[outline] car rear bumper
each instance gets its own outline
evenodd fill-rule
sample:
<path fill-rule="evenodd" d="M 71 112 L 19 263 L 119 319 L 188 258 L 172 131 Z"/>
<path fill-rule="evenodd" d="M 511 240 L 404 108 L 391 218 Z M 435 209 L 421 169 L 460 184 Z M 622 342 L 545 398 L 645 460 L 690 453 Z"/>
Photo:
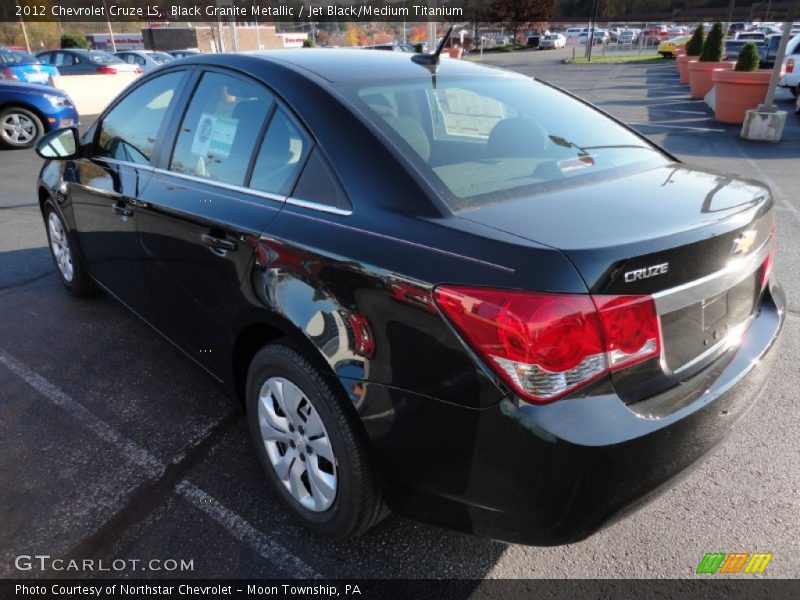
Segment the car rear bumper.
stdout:
<path fill-rule="evenodd" d="M 536 406 L 508 398 L 487 409 L 470 409 L 383 386 L 368 384 L 359 410 L 385 478 L 391 508 L 408 516 L 501 540 L 540 545 L 570 543 L 587 537 L 622 509 L 638 503 L 695 462 L 724 437 L 754 403 L 768 377 L 785 316 L 783 292 L 774 282 L 766 293 L 760 312 L 737 347 L 682 387 L 697 399 L 676 403 L 682 408 L 658 418 L 646 418 L 648 400 L 626 407 L 609 386 L 602 393 Z"/>

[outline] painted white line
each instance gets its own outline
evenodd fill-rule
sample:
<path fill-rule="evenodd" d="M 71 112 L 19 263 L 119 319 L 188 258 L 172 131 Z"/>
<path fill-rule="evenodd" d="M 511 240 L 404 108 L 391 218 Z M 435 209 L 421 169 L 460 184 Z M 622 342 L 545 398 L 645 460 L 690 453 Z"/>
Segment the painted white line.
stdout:
<path fill-rule="evenodd" d="M 0 348 L 0 363 L 42 395 L 67 413 L 81 425 L 99 438 L 114 446 L 128 461 L 144 468 L 150 477 L 156 477 L 162 474 L 166 466 L 161 460 L 110 426 L 45 378 Z M 215 498 L 184 478 L 176 487 L 176 491 L 194 506 L 212 518 L 237 540 L 250 546 L 267 561 L 289 575 L 300 578 L 321 578 L 323 577 L 277 542 L 255 528 L 242 517 L 222 504 Z"/>
<path fill-rule="evenodd" d="M 299 577 L 321 579 L 322 575 L 314 571 L 298 558 L 286 552 L 286 549 L 264 534 L 256 529 L 239 515 L 222 505 L 214 498 L 190 482 L 183 480 L 176 488 L 178 493 L 200 509 L 237 538 L 254 548 L 263 556 L 275 557 L 282 556 L 284 563 L 291 567 L 289 571 Z"/>
<path fill-rule="evenodd" d="M 634 126 L 646 126 L 667 128 L 697 131 L 704 132 L 725 132 L 725 129 L 706 128 L 671 125 L 667 125 L 651 123 L 636 123 L 632 122 L 627 125 Z"/>
<path fill-rule="evenodd" d="M 740 154 L 760 175 L 760 177 L 775 193 L 779 202 L 783 204 L 786 210 L 790 212 L 799 223 L 800 221 L 800 212 L 788 198 L 790 198 L 770 175 L 751 158 L 746 154 L 738 143 L 736 147 Z"/>
<path fill-rule="evenodd" d="M 0 348 L 0 363 L 57 406 L 66 412 L 86 429 L 102 440 L 107 442 L 115 447 L 122 453 L 126 460 L 144 468 L 149 477 L 156 477 L 163 472 L 165 466 L 160 460 L 144 449 L 115 430 L 42 376 L 32 370 Z"/>
<path fill-rule="evenodd" d="M 660 109 L 656 109 L 660 112 L 672 113 L 683 114 L 691 114 L 708 116 L 709 113 L 702 111 L 692 111 L 682 110 Z"/>

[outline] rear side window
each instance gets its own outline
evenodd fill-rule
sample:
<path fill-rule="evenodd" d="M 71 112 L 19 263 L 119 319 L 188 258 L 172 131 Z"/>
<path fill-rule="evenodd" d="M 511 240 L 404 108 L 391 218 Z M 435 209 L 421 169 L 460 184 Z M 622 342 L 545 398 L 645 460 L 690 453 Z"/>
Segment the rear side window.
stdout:
<path fill-rule="evenodd" d="M 334 174 L 330 166 L 323 156 L 319 148 L 315 148 L 309 157 L 292 195 L 297 199 L 348 211 L 352 206 Z"/>
<path fill-rule="evenodd" d="M 244 185 L 250 163 L 261 130 L 274 102 L 264 88 L 238 78 L 218 73 L 210 72 L 204 74 L 192 98 L 182 122 L 169 168 L 174 172 L 234 185 Z"/>
<path fill-rule="evenodd" d="M 280 195 L 285 195 L 289 193 L 299 171 L 304 163 L 310 149 L 310 140 L 282 109 L 278 108 L 270 122 L 255 163 L 250 184 L 250 188 Z"/>
<path fill-rule="evenodd" d="M 106 115 L 101 124 L 95 151 L 96 156 L 110 158 L 138 164 L 149 164 L 162 122 L 175 96 L 177 87 L 184 74 L 180 72 L 172 72 L 158 77 L 141 85 L 123 99 Z"/>

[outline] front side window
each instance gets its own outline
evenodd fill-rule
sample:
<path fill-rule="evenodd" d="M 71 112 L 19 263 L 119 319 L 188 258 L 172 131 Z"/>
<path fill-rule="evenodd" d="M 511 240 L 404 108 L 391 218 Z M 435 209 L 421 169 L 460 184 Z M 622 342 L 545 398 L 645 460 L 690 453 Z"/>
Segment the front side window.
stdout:
<path fill-rule="evenodd" d="M 106 115 L 101 124 L 95 151 L 96 156 L 140 164 L 149 164 L 162 122 L 177 92 L 177 88 L 183 76 L 183 72 L 172 72 L 153 79 L 139 86 L 122 100 Z"/>
<path fill-rule="evenodd" d="M 601 113 L 557 90 L 528 78 L 514 76 L 448 77 L 440 75 L 435 86 L 430 77 L 380 82 L 349 82 L 340 86 L 358 111 L 374 124 L 430 183 L 453 211 L 576 185 L 582 182 L 643 169 L 670 162 L 659 150 Z"/>
<path fill-rule="evenodd" d="M 214 72 L 204 73 L 182 121 L 169 169 L 177 173 L 205 178 L 215 181 L 236 185 L 244 185 L 251 159 L 254 153 L 259 135 L 274 101 L 262 87 L 238 78 Z"/>

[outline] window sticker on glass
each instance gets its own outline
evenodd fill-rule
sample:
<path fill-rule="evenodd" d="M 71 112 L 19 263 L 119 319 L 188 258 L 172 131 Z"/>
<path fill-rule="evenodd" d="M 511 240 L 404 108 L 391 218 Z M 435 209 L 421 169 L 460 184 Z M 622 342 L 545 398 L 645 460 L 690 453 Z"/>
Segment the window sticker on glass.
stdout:
<path fill-rule="evenodd" d="M 502 103 L 492 98 L 459 88 L 446 88 L 433 91 L 434 96 L 439 115 L 443 119 L 435 125 L 438 133 L 448 136 L 468 137 L 486 140 L 494 126 L 507 115 Z"/>
<path fill-rule="evenodd" d="M 191 147 L 191 153 L 200 156 L 204 156 L 221 159 L 225 159 L 230 156 L 239 121 L 232 118 L 220 117 L 207 113 L 203 113 Z"/>

